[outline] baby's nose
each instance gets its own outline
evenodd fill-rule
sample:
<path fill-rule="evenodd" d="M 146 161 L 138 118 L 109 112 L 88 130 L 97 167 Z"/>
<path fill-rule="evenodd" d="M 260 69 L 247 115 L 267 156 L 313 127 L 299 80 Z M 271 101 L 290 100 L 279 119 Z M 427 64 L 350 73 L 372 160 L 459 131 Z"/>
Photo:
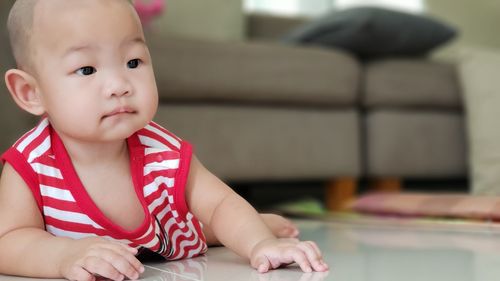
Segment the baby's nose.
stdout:
<path fill-rule="evenodd" d="M 113 77 L 109 77 L 109 80 L 107 81 L 106 94 L 109 96 L 120 96 L 127 95 L 131 93 L 131 88 L 130 83 L 126 77 L 122 75 L 113 75 Z"/>

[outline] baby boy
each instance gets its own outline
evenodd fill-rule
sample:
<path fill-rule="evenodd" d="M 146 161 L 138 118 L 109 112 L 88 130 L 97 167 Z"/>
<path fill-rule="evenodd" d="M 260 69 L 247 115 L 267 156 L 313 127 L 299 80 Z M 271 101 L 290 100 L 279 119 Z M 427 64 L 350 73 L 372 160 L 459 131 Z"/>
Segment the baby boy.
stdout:
<path fill-rule="evenodd" d="M 248 260 L 260 273 L 295 262 L 306 272 L 328 270 L 315 242 L 295 240 L 296 231 L 281 217 L 259 215 L 249 204 L 203 166 L 193 154 L 190 144 L 152 121 L 158 105 L 158 96 L 151 59 L 137 14 L 127 0 L 17 0 L 9 14 L 8 28 L 17 68 L 6 71 L 5 80 L 12 97 L 20 108 L 41 118 L 38 125 L 18 140 L 2 157 L 4 166 L 0 183 L 0 273 L 35 277 L 64 278 L 75 280 L 94 280 L 97 275 L 114 280 L 137 279 L 144 269 L 137 256 L 145 252 L 155 253 L 169 260 L 193 257 L 207 252 L 207 244 L 221 243 Z M 293 229 L 283 234 L 283 228 Z"/>

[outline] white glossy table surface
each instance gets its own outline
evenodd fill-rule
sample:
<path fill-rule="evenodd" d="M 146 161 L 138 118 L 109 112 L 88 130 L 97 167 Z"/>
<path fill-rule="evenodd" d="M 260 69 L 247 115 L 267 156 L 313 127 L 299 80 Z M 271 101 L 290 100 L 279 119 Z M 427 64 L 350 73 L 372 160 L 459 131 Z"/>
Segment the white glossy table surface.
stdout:
<path fill-rule="evenodd" d="M 453 225 L 414 224 L 398 223 L 377 220 L 371 221 L 348 220 L 343 219 L 331 222 L 297 220 L 303 239 L 316 241 L 324 253 L 325 259 L 332 269 L 326 273 L 303 273 L 294 265 L 264 274 L 258 274 L 243 260 L 225 248 L 210 248 L 206 256 L 188 260 L 145 264 L 146 272 L 141 276 L 141 280 L 170 281 L 202 280 L 207 281 L 249 281 L 253 280 L 264 281 L 319 281 L 323 280 L 350 281 L 434 281 L 467 281 L 500 280 L 500 231 L 495 228 L 472 228 Z M 9 280 L 34 280 L 0 275 L 0 281 Z"/>

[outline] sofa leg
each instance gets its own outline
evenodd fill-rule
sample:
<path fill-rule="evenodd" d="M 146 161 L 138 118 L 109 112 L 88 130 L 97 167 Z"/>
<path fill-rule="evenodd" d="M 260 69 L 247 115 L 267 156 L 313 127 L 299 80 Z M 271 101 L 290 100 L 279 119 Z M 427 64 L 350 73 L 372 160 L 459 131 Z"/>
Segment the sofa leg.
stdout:
<path fill-rule="evenodd" d="M 369 186 L 370 190 L 380 192 L 400 192 L 403 188 L 403 184 L 401 179 L 397 178 L 381 178 L 377 179 L 374 179 Z"/>
<path fill-rule="evenodd" d="M 326 186 L 325 199 L 326 197 L 326 206 L 328 210 L 333 211 L 338 211 L 345 210 L 348 206 L 348 204 L 354 200 L 356 195 L 357 185 L 357 178 L 339 178 L 338 179 L 334 179 L 328 182 Z"/>

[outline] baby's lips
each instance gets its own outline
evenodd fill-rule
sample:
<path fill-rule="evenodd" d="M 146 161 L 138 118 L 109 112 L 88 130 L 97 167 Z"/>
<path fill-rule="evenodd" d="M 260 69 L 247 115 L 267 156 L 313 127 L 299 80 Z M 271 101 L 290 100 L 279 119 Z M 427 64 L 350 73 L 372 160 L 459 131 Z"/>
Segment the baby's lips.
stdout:
<path fill-rule="evenodd" d="M 110 112 L 104 115 L 104 117 L 108 117 L 124 113 L 132 113 L 136 112 L 131 108 L 126 106 L 121 106 L 116 108 Z"/>

